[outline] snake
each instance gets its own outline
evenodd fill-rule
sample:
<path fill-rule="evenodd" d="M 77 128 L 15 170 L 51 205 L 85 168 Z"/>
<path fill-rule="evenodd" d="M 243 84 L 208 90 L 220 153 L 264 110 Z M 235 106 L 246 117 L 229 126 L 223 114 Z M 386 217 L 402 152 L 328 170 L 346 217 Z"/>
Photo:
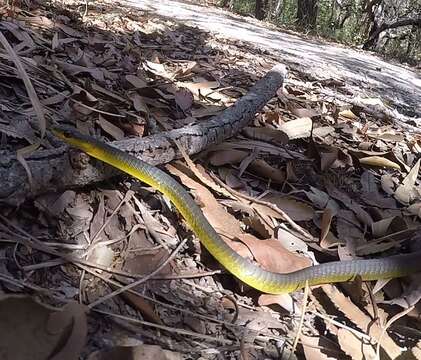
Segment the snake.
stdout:
<path fill-rule="evenodd" d="M 266 270 L 250 259 L 242 257 L 225 242 L 209 222 L 190 194 L 183 186 L 167 173 L 161 169 L 93 137 L 79 133 L 75 128 L 59 124 L 51 129 L 52 133 L 70 146 L 78 149 L 92 157 L 112 166 L 157 190 L 167 197 L 183 217 L 190 228 L 210 254 L 230 273 L 244 283 L 261 292 L 271 294 L 290 293 L 308 286 L 351 281 L 359 277 L 364 281 L 368 281 L 401 277 L 421 271 L 421 252 L 407 253 L 380 258 L 358 259 L 322 263 L 287 273 L 279 273 Z"/>

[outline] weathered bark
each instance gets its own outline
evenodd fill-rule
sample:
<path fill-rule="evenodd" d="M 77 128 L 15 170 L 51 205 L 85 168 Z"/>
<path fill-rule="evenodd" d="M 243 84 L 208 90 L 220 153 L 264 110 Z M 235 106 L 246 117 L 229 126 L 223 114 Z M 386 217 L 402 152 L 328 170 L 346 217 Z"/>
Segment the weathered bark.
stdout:
<path fill-rule="evenodd" d="M 286 67 L 279 65 L 272 69 L 250 89 L 248 93 L 240 99 L 232 106 L 210 120 L 206 122 L 188 126 L 144 138 L 133 138 L 115 142 L 111 144 L 154 165 L 166 163 L 180 156 L 174 141 L 180 143 L 189 154 L 195 154 L 236 134 L 254 118 L 256 113 L 260 111 L 282 85 L 287 73 Z M 14 154 L 0 151 L 0 203 L 4 203 L 17 206 L 27 199 L 48 191 L 57 191 L 71 187 L 84 185 L 106 179 L 119 173 L 100 162 L 92 160 L 80 168 L 73 168 L 69 155 L 69 150 L 67 146 L 49 150 L 38 151 L 26 159 L 33 178 L 33 189 L 29 187 L 26 173 Z"/>
<path fill-rule="evenodd" d="M 413 25 L 411 26 L 421 27 L 421 17 L 417 18 L 413 18 L 403 19 L 396 21 L 392 23 L 384 23 L 379 26 L 377 25 L 372 28 L 375 30 L 372 30 L 369 37 L 363 45 L 363 49 L 369 49 L 373 47 L 378 41 L 379 35 L 384 31 L 395 28 Z"/>
<path fill-rule="evenodd" d="M 265 0 L 255 0 L 255 15 L 256 19 L 261 20 L 265 19 L 267 10 L 267 1 Z"/>
<path fill-rule="evenodd" d="M 318 9 L 318 0 L 297 0 L 297 24 L 304 28 L 315 28 L 317 19 Z"/>

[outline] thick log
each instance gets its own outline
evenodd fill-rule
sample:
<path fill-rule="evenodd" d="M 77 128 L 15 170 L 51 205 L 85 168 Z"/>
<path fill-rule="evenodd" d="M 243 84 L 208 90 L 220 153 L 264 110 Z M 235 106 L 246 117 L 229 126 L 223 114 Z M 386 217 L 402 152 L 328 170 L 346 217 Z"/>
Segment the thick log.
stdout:
<path fill-rule="evenodd" d="M 272 69 L 250 89 L 248 93 L 241 98 L 233 105 L 208 121 L 161 133 L 143 138 L 132 138 L 114 142 L 111 144 L 154 165 L 167 163 L 180 156 L 174 140 L 181 144 L 188 154 L 196 154 L 212 145 L 220 143 L 236 134 L 252 120 L 282 85 L 287 73 L 286 68 L 282 65 L 277 65 Z M 75 161 L 71 161 L 68 147 L 64 145 L 54 149 L 38 151 L 26 159 L 33 178 L 33 186 L 31 190 L 26 173 L 14 154 L 0 151 L 0 203 L 4 203 L 14 206 L 19 206 L 23 201 L 48 191 L 58 191 L 68 188 L 85 185 L 103 180 L 118 174 L 114 169 L 92 159 L 81 166 L 75 166 Z"/>

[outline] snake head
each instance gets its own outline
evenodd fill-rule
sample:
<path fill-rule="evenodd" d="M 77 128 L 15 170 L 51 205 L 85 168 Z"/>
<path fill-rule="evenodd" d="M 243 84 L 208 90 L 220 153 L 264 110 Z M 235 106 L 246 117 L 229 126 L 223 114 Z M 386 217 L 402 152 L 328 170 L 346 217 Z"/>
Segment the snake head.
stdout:
<path fill-rule="evenodd" d="M 59 125 L 60 126 L 55 126 L 50 129 L 53 134 L 58 138 L 70 145 L 88 153 L 90 152 L 92 145 L 92 139 L 80 133 L 75 129 L 71 127 L 67 126 Z"/>

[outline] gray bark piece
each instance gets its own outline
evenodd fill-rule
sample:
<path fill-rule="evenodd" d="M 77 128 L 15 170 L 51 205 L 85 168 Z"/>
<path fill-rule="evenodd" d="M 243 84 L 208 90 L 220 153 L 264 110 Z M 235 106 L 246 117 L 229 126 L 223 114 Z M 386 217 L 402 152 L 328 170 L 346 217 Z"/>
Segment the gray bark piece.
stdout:
<path fill-rule="evenodd" d="M 167 163 L 180 156 L 174 141 L 175 140 L 181 144 L 188 154 L 196 154 L 212 145 L 220 143 L 236 134 L 251 121 L 270 99 L 274 97 L 287 75 L 287 69 L 282 65 L 276 65 L 250 89 L 248 93 L 241 98 L 232 106 L 206 122 L 191 125 L 143 138 L 132 138 L 114 142 L 110 144 L 151 164 L 156 165 Z M 0 151 L 0 202 L 14 206 L 19 206 L 23 201 L 48 191 L 59 191 L 66 188 L 85 185 L 104 180 L 119 173 L 116 170 L 100 162 L 93 159 L 81 169 L 73 167 L 69 157 L 69 150 L 66 145 L 55 149 L 38 151 L 26 159 L 32 174 L 34 186 L 30 189 L 26 173 L 14 154 Z"/>

